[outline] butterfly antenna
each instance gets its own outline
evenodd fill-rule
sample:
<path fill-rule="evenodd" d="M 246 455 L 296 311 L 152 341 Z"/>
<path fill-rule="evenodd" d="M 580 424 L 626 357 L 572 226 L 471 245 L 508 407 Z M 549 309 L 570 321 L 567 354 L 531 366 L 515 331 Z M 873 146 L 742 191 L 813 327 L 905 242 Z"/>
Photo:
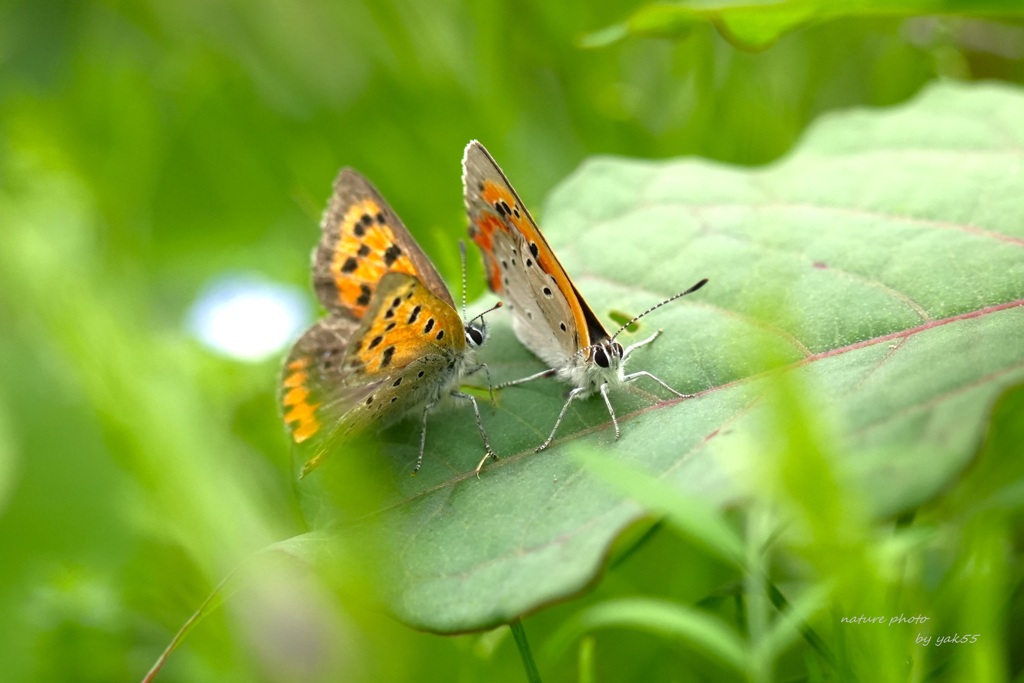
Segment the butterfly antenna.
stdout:
<path fill-rule="evenodd" d="M 583 359 L 588 351 L 597 347 L 599 345 L 593 344 L 588 346 L 580 348 L 576 353 L 574 357 L 578 361 Z"/>
<path fill-rule="evenodd" d="M 467 320 L 467 276 L 466 253 L 466 248 L 464 240 L 460 240 L 459 242 L 462 271 L 462 297 L 463 319 L 467 325 L 478 319 L 482 319 L 483 316 L 503 306 L 502 302 L 498 301 L 495 305 L 479 314 L 472 319 Z"/>
<path fill-rule="evenodd" d="M 692 293 L 700 289 L 708 282 L 708 278 L 704 278 L 686 290 L 678 293 L 670 297 L 651 307 L 633 318 L 618 329 L 611 337 L 612 341 L 621 333 L 640 319 L 659 308 L 675 300 Z"/>
<path fill-rule="evenodd" d="M 466 320 L 467 314 L 467 273 L 466 248 L 464 240 L 459 239 L 459 243 L 461 267 L 462 295 L 463 320 Z"/>
<path fill-rule="evenodd" d="M 477 315 L 472 319 L 467 322 L 467 325 L 478 319 L 482 319 L 484 315 L 485 315 L 503 306 L 503 302 L 497 301 L 493 306 Z"/>

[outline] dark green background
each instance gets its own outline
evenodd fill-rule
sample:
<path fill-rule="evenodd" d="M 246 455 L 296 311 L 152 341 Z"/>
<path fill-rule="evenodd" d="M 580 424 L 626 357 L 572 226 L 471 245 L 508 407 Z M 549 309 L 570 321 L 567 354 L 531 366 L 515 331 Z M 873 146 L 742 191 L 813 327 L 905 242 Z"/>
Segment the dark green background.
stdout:
<path fill-rule="evenodd" d="M 308 281 L 308 255 L 333 176 L 341 165 L 355 166 L 377 185 L 451 282 L 459 278 L 455 239 L 464 234 L 459 162 L 464 144 L 475 137 L 486 144 L 540 217 L 547 192 L 588 155 L 602 153 L 654 159 L 696 155 L 734 164 L 760 165 L 785 155 L 813 119 L 833 109 L 898 104 L 937 78 L 1024 80 L 1024 28 L 1010 17 L 862 16 L 807 23 L 758 53 L 739 50 L 709 24 L 698 22 L 673 40 L 635 37 L 598 49 L 579 48 L 582 37 L 625 20 L 638 5 L 609 2 L 309 2 L 5 2 L 0 11 L 0 564 L 0 679 L 15 681 L 138 680 L 214 586 L 253 551 L 306 530 L 288 448 L 273 401 L 279 359 L 249 365 L 212 355 L 189 337 L 183 320 L 203 285 L 224 272 L 254 272 L 300 286 Z M 365 604 L 304 593 L 299 580 L 282 580 L 272 599 L 236 598 L 238 611 L 217 611 L 193 632 L 163 673 L 161 680 L 424 680 L 522 680 L 522 672 L 508 631 L 446 638 L 413 632 Z M 600 590 L 611 596 L 637 581 L 680 599 L 717 570 L 714 562 L 673 537 L 662 535 L 643 547 L 640 559 L 609 571 Z M 595 657 L 606 665 L 601 681 L 680 676 L 680 650 L 650 636 L 626 633 L 598 642 Z M 305 647 L 318 641 L 302 629 L 328 635 L 334 655 L 322 669 L 304 671 Z M 576 609 L 570 602 L 527 621 L 539 643 Z M 249 627 L 266 620 L 281 624 L 278 644 L 295 659 L 281 662 Z M 563 676 L 574 676 L 574 658 L 568 654 L 549 663 Z M 471 298 L 484 289 L 475 262 L 470 267 Z M 659 558 L 686 565 L 688 574 L 670 573 Z"/>

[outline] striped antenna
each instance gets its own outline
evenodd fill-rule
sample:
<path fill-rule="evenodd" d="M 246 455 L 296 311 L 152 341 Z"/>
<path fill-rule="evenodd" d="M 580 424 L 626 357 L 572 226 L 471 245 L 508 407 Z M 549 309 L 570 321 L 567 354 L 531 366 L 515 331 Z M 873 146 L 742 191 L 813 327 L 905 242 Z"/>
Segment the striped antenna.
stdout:
<path fill-rule="evenodd" d="M 609 339 L 613 340 L 621 333 L 640 319 L 659 308 L 675 300 L 692 293 L 700 289 L 708 282 L 708 278 L 704 278 L 686 290 L 678 293 L 670 297 L 651 307 L 633 318 L 618 329 Z"/>

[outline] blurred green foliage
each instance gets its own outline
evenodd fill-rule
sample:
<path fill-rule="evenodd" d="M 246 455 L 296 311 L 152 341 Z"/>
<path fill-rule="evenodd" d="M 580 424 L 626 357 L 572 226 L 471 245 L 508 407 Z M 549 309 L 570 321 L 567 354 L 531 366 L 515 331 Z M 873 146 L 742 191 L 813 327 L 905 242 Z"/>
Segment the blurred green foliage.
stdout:
<path fill-rule="evenodd" d="M 531 207 L 583 158 L 598 152 L 652 158 L 698 155 L 738 164 L 767 163 L 788 151 L 810 121 L 830 109 L 898 104 L 935 78 L 1024 80 L 1022 26 L 995 18 L 865 17 L 822 23 L 782 36 L 771 48 L 757 54 L 738 51 L 710 25 L 696 25 L 683 41 L 636 39 L 593 51 L 577 47 L 583 37 L 622 21 L 639 6 L 608 2 L 354 2 L 289 4 L 269 1 L 93 2 L 9 0 L 0 7 L 0 562 L 0 680 L 101 681 L 139 679 L 185 620 L 249 554 L 307 528 L 274 399 L 277 360 L 247 365 L 211 354 L 189 338 L 183 320 L 204 283 L 224 272 L 251 271 L 305 287 L 317 220 L 339 165 L 356 166 L 380 188 L 451 282 L 459 274 L 454 239 L 464 233 L 458 160 L 465 141 L 478 137 L 498 157 Z M 380 680 L 523 680 L 523 672 L 508 629 L 448 639 L 410 631 L 359 598 L 362 574 L 342 561 L 342 601 L 296 567 L 274 567 L 238 587 L 227 605 L 199 623 L 160 676 L 165 681 Z M 920 579 L 925 584 L 953 572 L 946 591 L 971 590 L 980 623 L 1020 638 L 1019 491 L 1009 487 L 989 512 L 951 505 L 928 514 L 942 537 Z M 523 622 L 536 648 L 587 603 L 641 593 L 687 604 L 709 599 L 735 617 L 721 580 L 733 570 L 691 543 L 657 531 L 623 553 L 591 596 L 541 611 Z M 578 660 L 598 663 L 597 680 L 708 680 L 720 672 L 700 652 L 627 631 L 588 640 Z M 972 651 L 965 680 L 1001 680 L 1024 666 L 996 643 Z M 577 657 L 568 654 L 541 664 L 550 681 L 575 678 Z M 989 444 L 1019 431 L 1019 411 L 1006 411 Z M 1009 479 L 986 470 L 986 495 Z M 981 561 L 990 573 L 983 582 L 972 573 Z M 471 263 L 471 291 L 483 290 Z"/>
<path fill-rule="evenodd" d="M 683 38 L 700 25 L 710 23 L 729 41 L 740 49 L 759 50 L 767 48 L 782 36 L 799 28 L 844 18 L 923 15 L 944 13 L 954 15 L 967 12 L 977 16 L 1022 17 L 1024 9 L 1016 0 L 973 0 L 969 3 L 956 0 L 858 0 L 854 2 L 833 2 L 829 0 L 789 0 L 781 2 L 762 2 L 747 0 L 679 0 L 675 3 L 656 2 L 644 5 L 632 13 L 625 22 L 612 25 L 585 37 L 581 44 L 594 47 L 605 46 L 630 37 Z"/>

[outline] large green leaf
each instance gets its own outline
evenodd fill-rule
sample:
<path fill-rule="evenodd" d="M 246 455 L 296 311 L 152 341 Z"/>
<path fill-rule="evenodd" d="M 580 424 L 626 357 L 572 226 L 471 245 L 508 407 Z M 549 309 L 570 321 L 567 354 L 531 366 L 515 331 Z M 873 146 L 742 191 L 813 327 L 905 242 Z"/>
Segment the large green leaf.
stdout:
<path fill-rule="evenodd" d="M 890 515 L 928 501 L 958 476 L 975 453 L 990 402 L 1001 389 L 1024 378 L 1024 94 L 1008 87 L 941 85 L 900 109 L 843 112 L 821 121 L 790 156 L 771 166 L 749 171 L 691 159 L 657 163 L 611 158 L 591 159 L 554 192 L 540 220 L 553 247 L 599 315 L 641 310 L 705 276 L 711 281 L 702 291 L 653 313 L 630 338 L 664 327 L 664 336 L 632 357 L 630 368 L 649 370 L 697 398 L 665 400 L 657 386 L 613 394 L 623 431 L 617 443 L 599 397 L 575 404 L 551 449 L 535 455 L 563 401 L 564 386 L 544 380 L 500 392 L 497 412 L 484 411 L 485 422 L 502 460 L 471 475 L 482 449 L 469 410 L 455 407 L 431 418 L 424 470 L 408 478 L 420 432 L 413 422 L 386 432 L 380 477 L 393 488 L 387 507 L 341 527 L 340 537 L 382 539 L 374 557 L 389 605 L 407 623 L 433 631 L 452 632 L 489 627 L 581 590 L 596 577 L 611 541 L 644 512 L 568 456 L 572 447 L 602 448 L 625 464 L 651 472 L 680 493 L 717 505 L 737 503 L 755 482 L 744 471 L 777 437 L 778 418 L 763 398 L 781 371 L 803 388 L 806 400 L 816 408 L 846 483 L 874 516 Z M 501 311 L 493 315 L 493 340 L 484 352 L 495 381 L 524 376 L 544 367 L 517 344 Z M 317 486 L 344 457 L 339 454 L 302 485 Z"/>

